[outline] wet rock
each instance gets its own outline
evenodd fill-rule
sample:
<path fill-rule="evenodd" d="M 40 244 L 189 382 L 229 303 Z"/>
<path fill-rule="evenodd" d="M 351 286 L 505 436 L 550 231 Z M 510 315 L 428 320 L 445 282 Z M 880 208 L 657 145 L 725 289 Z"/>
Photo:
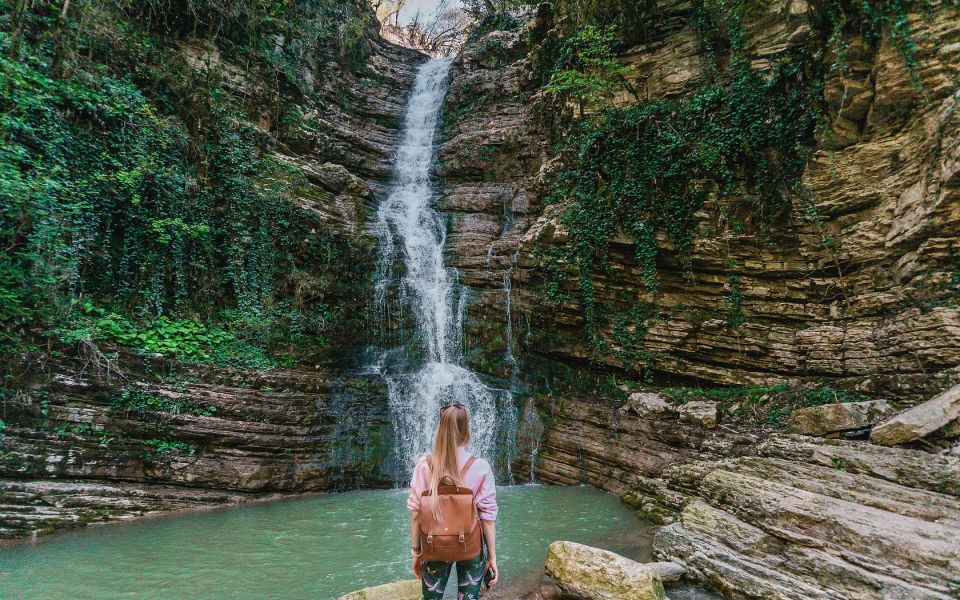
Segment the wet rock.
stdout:
<path fill-rule="evenodd" d="M 666 600 L 666 595 L 663 588 L 661 571 L 669 577 L 679 578 L 683 570 L 679 565 L 654 565 L 635 562 L 612 552 L 567 541 L 558 541 L 549 545 L 545 571 L 569 597 L 586 600 Z"/>
<path fill-rule="evenodd" d="M 791 414 L 788 421 L 788 427 L 791 432 L 804 435 L 825 436 L 841 432 L 868 428 L 876 423 L 884 417 L 892 413 L 893 409 L 886 400 L 871 401 L 848 403 L 838 403 L 799 409 Z"/>
<path fill-rule="evenodd" d="M 895 445 L 917 440 L 949 425 L 960 417 L 960 385 L 957 385 L 930 400 L 899 414 L 874 428 L 871 433 L 870 440 L 875 443 L 885 445 Z"/>
<path fill-rule="evenodd" d="M 341 596 L 338 600 L 419 600 L 422 596 L 421 583 L 418 579 L 413 579 L 371 587 L 360 590 Z"/>
<path fill-rule="evenodd" d="M 101 381 L 82 377 L 62 377 L 45 386 L 44 415 L 29 394 L 5 397 L 2 402 L 6 426 L 0 437 L 0 505 L 25 507 L 52 504 L 56 509 L 19 508 L 0 511 L 1 537 L 20 537 L 54 529 L 145 514 L 165 509 L 163 498 L 154 498 L 151 489 L 166 490 L 169 510 L 232 503 L 275 493 L 292 493 L 385 484 L 392 480 L 381 457 L 390 451 L 383 443 L 389 439 L 390 424 L 382 383 L 374 378 L 334 377 L 320 370 L 277 370 L 265 373 L 196 366 L 195 378 L 204 382 L 145 380 L 134 388 L 144 395 L 181 400 L 185 408 L 177 413 L 146 409 L 118 409 L 113 403 L 130 383 Z M 70 486 L 56 487 L 50 479 L 73 482 Z M 202 492 L 206 489 L 220 490 L 208 498 Z M 157 449 L 156 441 L 164 441 L 167 448 Z"/>
<path fill-rule="evenodd" d="M 0 503 L 3 512 L 0 522 L 0 539 L 15 539 L 31 534 L 42 534 L 114 520 L 145 516 L 167 511 L 198 510 L 232 505 L 277 496 L 269 496 L 166 485 L 132 484 L 123 482 L 107 483 L 76 481 L 15 481 L 0 481 Z"/>
<path fill-rule="evenodd" d="M 693 401 L 679 407 L 680 421 L 699 425 L 708 429 L 712 429 L 716 427 L 718 423 L 718 407 L 716 403 L 700 401 Z"/>

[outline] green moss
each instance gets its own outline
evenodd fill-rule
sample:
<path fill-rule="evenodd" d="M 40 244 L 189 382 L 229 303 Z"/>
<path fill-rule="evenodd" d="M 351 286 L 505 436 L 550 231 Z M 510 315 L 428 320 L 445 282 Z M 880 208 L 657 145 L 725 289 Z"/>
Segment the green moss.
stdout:
<path fill-rule="evenodd" d="M 145 459 L 149 461 L 154 461 L 163 458 L 169 458 L 175 456 L 193 456 L 196 452 L 196 448 L 189 444 L 180 440 L 166 438 L 160 439 L 155 438 L 146 440 L 144 443 L 147 449 L 145 453 Z"/>
<path fill-rule="evenodd" d="M 128 388 L 116 395 L 108 398 L 112 411 L 127 412 L 141 416 L 160 413 L 177 414 L 187 414 L 203 416 L 211 416 L 215 414 L 217 407 L 208 403 L 200 403 L 189 397 L 174 397 L 163 395 L 152 394 L 143 389 L 137 388 Z"/>

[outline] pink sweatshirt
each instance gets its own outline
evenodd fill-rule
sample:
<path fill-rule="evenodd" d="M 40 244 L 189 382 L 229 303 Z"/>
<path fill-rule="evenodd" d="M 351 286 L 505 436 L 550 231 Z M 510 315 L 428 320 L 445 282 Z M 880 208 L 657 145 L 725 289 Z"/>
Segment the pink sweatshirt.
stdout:
<path fill-rule="evenodd" d="M 498 507 L 496 501 L 496 490 L 493 472 L 489 464 L 485 459 L 478 458 L 466 474 L 464 484 L 474 492 L 474 500 L 481 520 L 488 521 L 495 521 L 498 514 Z M 415 513 L 419 512 L 422 492 L 429 490 L 430 468 L 424 455 L 417 463 L 412 476 L 410 493 L 407 502 L 408 508 Z M 470 455 L 465 448 L 458 448 L 458 464 L 461 469 L 468 459 Z"/>

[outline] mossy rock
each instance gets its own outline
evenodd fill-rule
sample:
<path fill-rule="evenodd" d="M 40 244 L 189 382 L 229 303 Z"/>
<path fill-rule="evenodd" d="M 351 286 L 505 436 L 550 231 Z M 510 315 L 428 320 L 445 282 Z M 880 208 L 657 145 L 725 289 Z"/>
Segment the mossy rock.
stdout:
<path fill-rule="evenodd" d="M 419 580 L 413 579 L 371 587 L 349 593 L 340 597 L 339 600 L 420 600 L 421 596 L 421 584 Z"/>

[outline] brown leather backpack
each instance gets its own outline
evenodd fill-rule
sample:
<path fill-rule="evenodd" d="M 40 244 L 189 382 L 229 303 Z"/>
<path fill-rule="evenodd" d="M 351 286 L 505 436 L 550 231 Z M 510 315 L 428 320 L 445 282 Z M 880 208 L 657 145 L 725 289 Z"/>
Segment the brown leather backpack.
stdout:
<path fill-rule="evenodd" d="M 449 477 L 445 477 L 438 488 L 436 498 L 432 496 L 430 490 L 422 492 L 420 511 L 420 535 L 423 560 L 450 562 L 471 560 L 476 558 L 482 550 L 482 532 L 478 513 L 474 501 L 474 493 L 470 488 L 453 485 Z M 476 460 L 476 456 L 471 456 L 460 471 L 462 481 Z M 439 503 L 442 521 L 435 520 L 433 508 L 435 503 Z M 432 455 L 427 457 L 427 462 L 431 470 L 434 468 Z"/>

